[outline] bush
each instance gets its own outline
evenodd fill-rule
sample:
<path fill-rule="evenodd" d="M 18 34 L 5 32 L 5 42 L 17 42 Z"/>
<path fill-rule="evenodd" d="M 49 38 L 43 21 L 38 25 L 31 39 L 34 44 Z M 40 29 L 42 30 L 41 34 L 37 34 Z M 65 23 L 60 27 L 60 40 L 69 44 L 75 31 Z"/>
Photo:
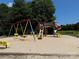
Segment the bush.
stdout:
<path fill-rule="evenodd" d="M 65 35 L 69 35 L 77 37 L 79 37 L 79 31 L 58 31 L 60 34 Z"/>

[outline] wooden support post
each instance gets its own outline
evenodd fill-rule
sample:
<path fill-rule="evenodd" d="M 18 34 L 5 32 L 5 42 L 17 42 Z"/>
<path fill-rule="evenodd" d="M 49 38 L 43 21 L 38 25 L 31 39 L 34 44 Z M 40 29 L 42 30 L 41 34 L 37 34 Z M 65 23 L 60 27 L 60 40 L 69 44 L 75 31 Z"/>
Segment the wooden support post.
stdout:
<path fill-rule="evenodd" d="M 10 31 L 8 35 L 9 36 L 10 36 L 12 29 L 14 25 L 15 24 L 13 24 L 10 29 Z"/>
<path fill-rule="evenodd" d="M 29 21 L 32 32 L 34 39 L 35 41 L 35 34 L 31 23 L 29 19 L 28 21 Z"/>
<path fill-rule="evenodd" d="M 18 36 L 18 26 L 20 24 L 17 24 L 17 27 L 16 25 L 14 36 Z"/>
<path fill-rule="evenodd" d="M 28 20 L 27 22 L 24 29 L 23 33 L 23 37 L 25 37 L 25 32 L 28 24 Z"/>

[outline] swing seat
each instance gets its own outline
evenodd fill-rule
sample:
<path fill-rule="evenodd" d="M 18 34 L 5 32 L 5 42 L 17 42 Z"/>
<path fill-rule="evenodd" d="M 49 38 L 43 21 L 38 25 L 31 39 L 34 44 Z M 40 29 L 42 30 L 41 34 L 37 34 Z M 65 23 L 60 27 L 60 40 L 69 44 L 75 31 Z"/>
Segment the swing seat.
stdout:
<path fill-rule="evenodd" d="M 15 33 L 14 36 L 18 36 L 18 33 Z"/>
<path fill-rule="evenodd" d="M 43 39 L 40 37 L 38 37 L 38 39 Z"/>
<path fill-rule="evenodd" d="M 42 35 L 40 35 L 39 34 L 38 39 L 42 39 Z"/>
<path fill-rule="evenodd" d="M 23 35 L 21 36 L 25 38 L 26 36 L 27 35 Z"/>

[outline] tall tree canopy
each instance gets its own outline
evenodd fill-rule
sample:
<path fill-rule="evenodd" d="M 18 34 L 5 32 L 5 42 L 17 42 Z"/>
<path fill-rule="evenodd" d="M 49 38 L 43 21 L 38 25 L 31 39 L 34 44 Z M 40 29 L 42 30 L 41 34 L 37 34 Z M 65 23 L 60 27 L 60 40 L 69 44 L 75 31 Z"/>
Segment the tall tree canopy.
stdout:
<path fill-rule="evenodd" d="M 55 8 L 54 5 L 53 5 L 52 0 L 32 0 L 32 2 L 29 3 L 27 3 L 26 0 L 14 0 L 14 3 L 12 8 L 10 14 L 12 14 L 10 15 L 11 19 L 13 19 L 13 20 L 20 20 L 24 18 L 30 18 L 32 20 L 40 21 L 40 22 L 50 22 L 55 20 L 54 12 L 55 13 Z M 12 16 L 11 15 L 12 15 Z M 12 20 L 11 21 L 12 21 Z M 16 21 L 15 21 L 16 22 Z"/>
<path fill-rule="evenodd" d="M 29 18 L 32 22 L 33 24 L 34 21 L 41 22 L 50 22 L 55 20 L 54 14 L 55 12 L 55 8 L 52 2 L 52 0 L 32 0 L 32 2 L 26 2 L 26 0 L 13 0 L 13 6 L 11 7 L 9 7 L 5 4 L 0 4 L 0 21 L 1 19 L 0 26 L 1 24 L 0 28 L 4 31 L 2 32 L 8 32 L 9 30 L 9 26 L 10 28 L 11 24 L 18 22 L 16 21 L 21 21 L 21 20 Z M 4 21 L 2 23 L 2 20 L 6 20 Z M 7 31 L 5 29 L 6 27 Z M 33 25 L 36 26 L 38 25 Z"/>
<path fill-rule="evenodd" d="M 55 8 L 52 2 L 52 0 L 33 0 L 32 3 L 32 10 L 33 18 L 36 19 L 36 20 L 41 22 L 46 21 L 44 22 L 54 21 L 55 19 L 55 17 L 53 16 L 55 12 Z M 52 18 L 52 19 L 51 20 L 51 18 Z"/>
<path fill-rule="evenodd" d="M 22 18 L 27 16 L 25 16 L 27 10 L 25 6 L 25 0 L 14 0 L 13 7 L 12 6 L 10 14 L 11 20 L 11 22 L 16 22 L 22 20 L 20 19 L 24 19 Z"/>
<path fill-rule="evenodd" d="M 78 30 L 79 32 L 79 22 L 75 24 L 71 24 L 61 25 L 61 30 Z"/>
<path fill-rule="evenodd" d="M 9 9 L 7 5 L 5 4 L 0 4 L 0 34 L 4 34 L 7 30 L 6 28 L 7 26 L 6 27 L 8 20 L 8 15 Z M 5 31 L 5 29 L 6 29 L 6 30 Z"/>
<path fill-rule="evenodd" d="M 16 7 L 20 8 L 24 6 L 25 2 L 25 0 L 14 0 L 14 2 L 13 6 Z"/>

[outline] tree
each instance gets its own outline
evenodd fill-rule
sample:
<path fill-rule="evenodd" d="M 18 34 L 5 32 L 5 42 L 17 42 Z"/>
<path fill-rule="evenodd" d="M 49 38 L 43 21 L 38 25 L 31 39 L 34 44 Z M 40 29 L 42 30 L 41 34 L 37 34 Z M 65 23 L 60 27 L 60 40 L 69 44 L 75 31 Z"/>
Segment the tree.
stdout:
<path fill-rule="evenodd" d="M 6 19 L 8 13 L 8 6 L 4 4 L 0 4 L 0 20 L 4 20 Z M 4 18 L 5 18 L 5 19 L 4 19 Z"/>
<path fill-rule="evenodd" d="M 79 30 L 79 22 L 75 24 L 71 24 L 61 25 L 61 30 Z"/>
<path fill-rule="evenodd" d="M 55 20 L 55 17 L 52 15 L 55 13 L 55 9 L 54 5 L 53 5 L 51 0 L 33 0 L 32 3 L 32 11 L 33 17 L 31 18 L 38 20 L 36 21 L 45 22 L 50 22 Z M 52 18 L 52 19 L 51 20 L 51 18 Z"/>
<path fill-rule="evenodd" d="M 10 32 L 9 31 L 10 27 L 12 24 L 17 22 L 18 21 L 22 21 L 20 20 L 26 19 L 26 21 L 28 17 L 32 22 L 32 25 L 34 25 L 33 28 L 37 28 L 34 26 L 38 26 L 36 25 L 37 23 L 35 22 L 42 23 L 47 22 L 51 22 L 55 20 L 54 13 L 55 13 L 55 9 L 54 5 L 53 5 L 51 0 L 32 0 L 32 2 L 26 2 L 26 0 L 13 0 L 13 6 L 11 7 L 9 7 L 5 4 L 0 4 L 0 31 L 4 33 Z"/>
<path fill-rule="evenodd" d="M 14 2 L 13 7 L 17 7 L 20 8 L 24 6 L 25 2 L 25 0 L 14 0 Z"/>
<path fill-rule="evenodd" d="M 12 8 L 11 9 L 10 14 L 9 12 L 10 16 L 11 22 L 15 23 L 15 22 L 23 20 L 25 17 L 26 19 L 29 11 L 28 8 L 29 5 L 24 1 L 26 0 L 14 0 L 14 3 Z"/>
<path fill-rule="evenodd" d="M 2 34 L 6 32 L 7 31 L 6 27 L 7 29 L 7 23 L 8 25 L 7 21 L 8 23 L 8 15 L 9 9 L 7 5 L 5 4 L 0 4 L 0 33 L 2 33 Z M 6 30 L 5 31 L 5 29 L 6 29 Z"/>

